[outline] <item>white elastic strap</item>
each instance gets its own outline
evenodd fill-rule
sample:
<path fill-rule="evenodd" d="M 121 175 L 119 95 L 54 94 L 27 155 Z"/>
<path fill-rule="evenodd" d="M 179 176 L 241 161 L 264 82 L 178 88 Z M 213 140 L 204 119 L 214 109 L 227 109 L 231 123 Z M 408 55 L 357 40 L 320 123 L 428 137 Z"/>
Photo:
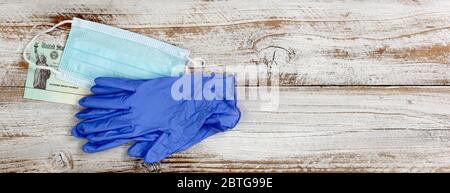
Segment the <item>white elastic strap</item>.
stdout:
<path fill-rule="evenodd" d="M 187 60 L 189 61 L 187 65 L 186 66 L 186 72 L 189 72 L 189 67 L 195 68 L 199 68 L 214 67 L 221 67 L 224 65 L 209 65 L 205 66 L 206 62 L 204 59 L 200 58 L 191 58 L 188 56 L 186 56 Z"/>
<path fill-rule="evenodd" d="M 23 51 L 23 58 L 31 67 L 31 61 L 28 59 L 27 52 L 32 45 L 38 37 L 46 33 L 50 32 L 54 30 L 58 27 L 65 24 L 70 23 L 72 23 L 72 20 L 65 20 L 56 24 L 50 28 L 46 30 L 42 31 L 35 35 L 25 47 Z M 35 64 L 35 68 L 50 70 L 52 72 L 59 74 L 60 72 L 53 68 L 45 66 L 36 66 Z M 35 27 L 31 28 L 34 29 Z"/>
<path fill-rule="evenodd" d="M 187 60 L 189 61 L 188 66 L 195 67 L 203 67 L 205 63 L 206 63 L 204 59 L 200 58 L 191 58 L 188 56 L 186 56 Z M 193 65 L 190 65 L 191 64 Z"/>

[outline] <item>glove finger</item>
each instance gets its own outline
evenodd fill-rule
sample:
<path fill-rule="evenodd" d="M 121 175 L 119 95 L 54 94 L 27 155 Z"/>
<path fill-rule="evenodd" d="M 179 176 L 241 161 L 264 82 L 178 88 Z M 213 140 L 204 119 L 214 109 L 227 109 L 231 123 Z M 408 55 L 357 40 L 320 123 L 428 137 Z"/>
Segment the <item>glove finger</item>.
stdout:
<path fill-rule="evenodd" d="M 184 144 L 179 144 L 179 146 L 174 152 L 170 152 L 171 154 L 174 153 L 178 152 L 183 151 L 202 141 L 207 138 L 221 131 L 217 129 L 216 130 L 216 125 L 210 125 L 206 124 L 200 129 L 194 137 L 189 140 Z"/>
<path fill-rule="evenodd" d="M 143 158 L 148 150 L 154 143 L 154 141 L 139 141 L 134 144 L 128 149 L 128 155 L 132 157 L 136 157 Z"/>
<path fill-rule="evenodd" d="M 98 133 L 96 133 L 93 135 L 89 135 L 85 138 L 93 142 L 97 141 L 112 140 L 126 138 L 133 138 L 149 134 L 149 133 L 153 133 L 158 131 L 158 128 L 150 129 L 138 127 L 133 127 L 130 126 L 122 128 Z"/>
<path fill-rule="evenodd" d="M 98 95 L 93 95 L 85 97 L 79 100 L 79 104 L 84 107 L 89 108 L 89 107 L 93 108 L 114 109 L 127 109 L 130 107 L 124 103 L 125 100 L 129 95 L 122 93 L 117 93 L 119 94 Z"/>
<path fill-rule="evenodd" d="M 111 140 L 107 140 L 98 142 L 92 142 L 90 141 L 83 146 L 83 150 L 86 152 L 91 153 L 97 152 L 112 148 L 134 141 L 150 142 L 154 141 L 158 138 L 159 134 L 149 134 L 141 136 L 140 136 L 133 138 L 127 138 Z"/>
<path fill-rule="evenodd" d="M 91 108 L 87 108 L 77 113 L 75 116 L 78 119 L 89 119 L 103 117 L 107 115 L 115 113 L 121 110 L 111 109 L 107 109 Z"/>
<path fill-rule="evenodd" d="M 119 116 L 102 119 L 85 120 L 80 122 L 72 129 L 72 133 L 77 137 L 84 137 L 89 134 L 102 132 L 112 130 L 124 128 L 130 126 L 130 122 L 127 118 L 126 120 L 126 115 L 127 114 Z"/>
<path fill-rule="evenodd" d="M 147 163 L 153 163 L 161 161 L 161 160 L 170 155 L 170 153 L 169 155 L 170 149 L 164 144 L 170 143 L 169 141 L 168 143 L 169 137 L 169 136 L 167 133 L 163 133 L 149 148 L 148 151 L 145 152 L 144 158 L 144 162 Z"/>
<path fill-rule="evenodd" d="M 82 133 L 84 134 L 86 139 L 90 142 L 97 142 L 113 140 L 117 139 L 121 139 L 120 137 L 116 137 L 120 135 L 124 137 L 121 138 L 130 138 L 134 136 L 128 135 L 130 136 L 125 136 L 125 134 L 129 133 L 132 131 L 133 127 L 131 126 L 127 126 L 125 127 L 119 128 L 112 130 L 104 131 L 100 132 L 88 133 Z"/>
<path fill-rule="evenodd" d="M 196 134 L 195 136 L 184 144 L 174 144 L 174 143 L 171 145 L 178 146 L 174 152 L 169 152 L 167 153 L 171 154 L 185 150 L 213 135 L 222 131 L 222 130 L 217 128 L 219 121 L 220 120 L 214 119 L 208 119 L 203 126 Z M 132 145 L 128 150 L 128 155 L 132 157 L 137 157 L 144 158 L 146 154 L 152 146 L 154 142 L 144 141 L 139 141 Z"/>
<path fill-rule="evenodd" d="M 124 78 L 104 77 L 99 77 L 95 79 L 95 84 L 99 86 L 115 88 L 130 91 L 134 91 L 136 86 L 141 82 L 132 79 Z"/>
<path fill-rule="evenodd" d="M 99 143 L 89 142 L 83 145 L 83 151 L 87 153 L 93 153 L 102 151 L 116 147 L 127 143 L 131 141 L 128 139 L 119 139 L 121 140 L 108 141 L 104 141 Z"/>
<path fill-rule="evenodd" d="M 128 114 L 129 112 L 129 110 L 127 109 L 112 109 L 115 110 L 110 113 L 102 115 L 102 116 L 94 117 L 87 119 L 82 120 L 84 121 L 98 121 L 104 119 L 108 119 L 113 117 L 117 117 Z M 97 109 L 95 108 L 90 108 L 93 109 Z"/>
<path fill-rule="evenodd" d="M 169 155 L 170 154 L 182 151 L 187 149 L 207 138 L 221 131 L 217 129 L 215 129 L 215 126 L 212 126 L 205 124 L 193 138 L 184 144 L 179 144 L 175 146 L 180 146 L 173 152 L 169 152 Z M 139 141 L 134 144 L 128 149 L 128 155 L 132 157 L 138 157 L 143 158 L 152 146 L 154 142 L 152 141 Z"/>
<path fill-rule="evenodd" d="M 95 94 L 111 94 L 118 93 L 126 91 L 125 90 L 117 88 L 103 86 L 97 85 L 95 85 L 91 87 L 91 92 Z"/>

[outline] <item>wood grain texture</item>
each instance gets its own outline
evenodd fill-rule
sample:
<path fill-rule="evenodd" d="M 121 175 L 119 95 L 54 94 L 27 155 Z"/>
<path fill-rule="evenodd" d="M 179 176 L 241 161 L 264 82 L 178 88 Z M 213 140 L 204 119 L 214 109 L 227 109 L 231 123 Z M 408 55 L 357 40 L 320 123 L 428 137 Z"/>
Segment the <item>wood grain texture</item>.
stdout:
<path fill-rule="evenodd" d="M 46 0 L 0 0 L 0 172 L 344 172 L 450 172 L 450 0 L 396 0 L 367 1 L 352 0 L 344 1 L 314 0 L 297 1 L 291 0 L 207 1 L 193 0 L 163 1 L 102 1 L 82 0 L 68 1 Z M 206 59 L 211 71 L 223 71 L 212 65 L 222 65 L 238 71 L 245 67 L 260 66 L 264 71 L 278 66 L 280 74 L 280 108 L 270 111 L 261 109 L 261 101 L 242 100 L 239 104 L 243 113 L 242 121 L 235 129 L 212 137 L 185 152 L 176 154 L 155 165 L 144 165 L 141 160 L 127 157 L 126 146 L 96 154 L 86 154 L 81 151 L 82 140 L 76 140 L 70 134 L 70 128 L 77 122 L 73 117 L 80 107 L 22 99 L 24 83 L 28 66 L 21 58 L 22 49 L 36 31 L 44 29 L 58 22 L 77 17 L 118 27 L 160 39 L 191 50 L 193 55 Z M 70 28 L 68 24 L 41 39 L 63 43 Z M 255 81 L 239 81 L 239 95 L 255 90 Z"/>
<path fill-rule="evenodd" d="M 46 24 L 36 29 L 42 29 L 62 20 L 78 17 L 119 27 L 164 40 L 189 49 L 193 55 L 203 57 L 211 65 L 236 66 L 265 66 L 274 64 L 280 68 L 281 85 L 448 85 L 450 77 L 450 35 L 450 2 L 446 0 L 426 1 L 276 1 L 263 0 L 245 1 L 179 1 L 175 3 L 168 1 L 111 1 L 103 2 L 77 1 L 63 2 L 52 0 L 31 2 L 27 1 L 5 1 L 0 7 L 0 76 L 5 77 L 0 83 L 4 86 L 23 86 L 27 66 L 20 57 L 21 50 L 34 33 L 29 33 L 33 25 Z M 70 28 L 66 26 L 61 31 L 55 32 L 55 36 L 66 34 Z M 221 71 L 216 68 L 210 70 Z"/>
<path fill-rule="evenodd" d="M 436 172 L 450 171 L 450 87 L 324 87 L 285 87 L 280 89 L 280 108 L 275 111 L 264 111 L 260 109 L 260 102 L 244 100 L 240 103 L 243 116 L 240 124 L 233 130 L 211 137 L 188 151 L 174 155 L 155 165 L 149 166 L 144 165 L 138 160 L 126 157 L 126 146 L 96 154 L 86 154 L 81 151 L 82 140 L 77 140 L 70 136 L 70 129 L 75 123 L 73 115 L 79 109 L 73 106 L 21 99 L 23 89 L 12 87 L 1 87 L 0 103 L 0 172 L 141 172 L 149 171 L 172 172 L 314 172 L 334 171 L 371 172 L 405 171 Z"/>

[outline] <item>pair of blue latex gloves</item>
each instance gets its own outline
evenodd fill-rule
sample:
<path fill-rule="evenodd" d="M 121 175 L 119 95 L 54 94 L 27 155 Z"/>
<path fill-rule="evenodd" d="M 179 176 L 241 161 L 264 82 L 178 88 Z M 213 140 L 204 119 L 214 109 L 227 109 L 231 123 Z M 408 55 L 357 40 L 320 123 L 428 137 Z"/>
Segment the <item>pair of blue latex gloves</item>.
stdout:
<path fill-rule="evenodd" d="M 144 158 L 144 162 L 149 163 L 157 162 L 172 154 L 186 149 L 214 134 L 233 128 L 238 122 L 241 114 L 238 108 L 235 90 L 235 78 L 232 76 L 196 74 L 198 75 L 184 75 L 180 77 L 167 77 L 145 80 L 136 80 L 121 78 L 100 77 L 95 80 L 95 84 L 91 89 L 93 95 L 82 98 L 79 102 L 85 109 L 76 114 L 77 118 L 81 120 L 71 131 L 74 136 L 87 139 L 87 143 L 83 147 L 84 151 L 90 153 L 101 151 L 125 144 L 134 143 L 128 150 L 128 156 Z"/>

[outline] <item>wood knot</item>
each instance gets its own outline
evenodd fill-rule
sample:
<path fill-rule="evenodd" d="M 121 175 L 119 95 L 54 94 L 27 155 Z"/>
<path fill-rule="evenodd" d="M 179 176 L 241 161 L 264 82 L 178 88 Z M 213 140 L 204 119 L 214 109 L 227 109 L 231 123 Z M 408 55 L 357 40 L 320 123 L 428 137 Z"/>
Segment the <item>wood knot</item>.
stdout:
<path fill-rule="evenodd" d="M 134 168 L 133 166 L 133 171 L 139 173 L 161 173 L 161 163 L 159 163 L 147 164 L 141 161 L 139 161 L 135 166 Z"/>
<path fill-rule="evenodd" d="M 294 50 L 292 49 L 282 47 L 278 46 L 270 46 L 266 47 L 260 51 L 260 63 L 262 63 L 269 67 L 275 65 L 279 66 L 283 66 L 289 63 L 294 59 L 296 54 Z"/>
<path fill-rule="evenodd" d="M 73 159 L 71 158 L 71 154 L 67 152 L 62 152 L 63 151 L 59 152 L 53 153 L 50 155 L 51 164 L 53 168 L 62 170 L 73 169 Z"/>

